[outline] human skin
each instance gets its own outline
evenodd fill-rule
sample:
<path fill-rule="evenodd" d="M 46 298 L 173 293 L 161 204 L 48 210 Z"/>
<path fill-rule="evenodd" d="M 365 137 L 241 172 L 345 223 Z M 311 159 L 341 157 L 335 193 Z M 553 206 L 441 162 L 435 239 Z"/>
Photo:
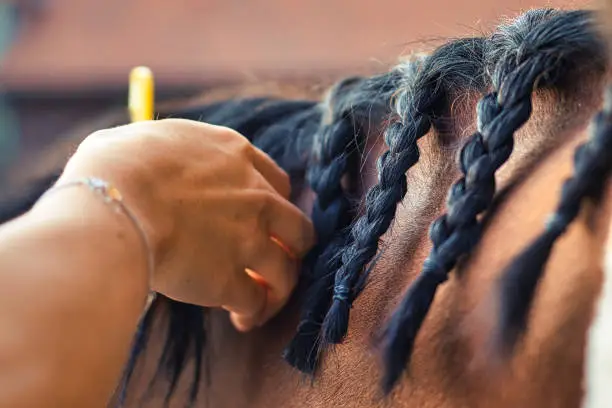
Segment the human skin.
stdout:
<path fill-rule="evenodd" d="M 283 307 L 296 283 L 298 259 L 310 248 L 315 238 L 310 221 L 288 200 L 290 189 L 288 177 L 272 160 L 231 129 L 175 119 L 133 124 L 96 132 L 85 139 L 68 163 L 57 185 L 92 176 L 108 181 L 120 191 L 126 206 L 134 213 L 151 245 L 146 248 L 136 227 L 124 212 L 118 211 L 84 186 L 63 187 L 43 197 L 31 211 L 0 227 L 0 316 L 0 406 L 22 407 L 43 406 L 105 406 L 114 389 L 129 351 L 130 343 L 150 289 L 180 301 L 227 309 L 236 328 L 244 332 L 264 323 Z M 150 277 L 146 251 L 152 251 L 154 266 Z"/>

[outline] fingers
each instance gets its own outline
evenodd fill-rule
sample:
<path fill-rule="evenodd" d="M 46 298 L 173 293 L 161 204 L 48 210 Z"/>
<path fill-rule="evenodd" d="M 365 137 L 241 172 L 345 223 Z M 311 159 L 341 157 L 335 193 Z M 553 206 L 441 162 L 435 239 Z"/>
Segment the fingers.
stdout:
<path fill-rule="evenodd" d="M 301 210 L 275 192 L 266 180 L 262 180 L 262 188 L 268 192 L 261 196 L 264 200 L 259 222 L 261 226 L 260 233 L 250 237 L 250 243 L 245 247 L 249 248 L 242 258 L 248 267 L 246 276 L 266 290 L 267 295 L 265 305 L 259 313 L 231 313 L 230 318 L 235 327 L 241 331 L 247 331 L 264 323 L 278 313 L 287 302 L 298 280 L 298 268 L 297 259 L 307 252 L 314 243 L 314 230 L 310 221 Z"/>
<path fill-rule="evenodd" d="M 257 321 L 264 311 L 267 301 L 267 290 L 265 286 L 252 279 L 245 271 L 235 273 L 234 283 L 229 287 L 232 288 L 225 293 L 223 308 L 229 311 L 233 324 L 240 330 L 244 331 L 250 328 L 242 324 L 242 321 Z"/>
<path fill-rule="evenodd" d="M 270 194 L 262 214 L 262 224 L 265 225 L 270 236 L 280 241 L 281 246 L 288 249 L 294 257 L 301 258 L 313 246 L 315 239 L 315 234 L 313 226 L 311 222 L 305 214 L 297 207 L 290 202 L 277 195 Z"/>
<path fill-rule="evenodd" d="M 252 148 L 251 157 L 254 167 L 280 195 L 286 199 L 290 198 L 291 188 L 290 181 L 288 176 L 269 156 L 259 149 L 253 146 Z"/>
<path fill-rule="evenodd" d="M 298 264 L 278 245 L 274 241 L 269 239 L 266 245 L 257 254 L 253 254 L 252 258 L 249 262 L 249 267 L 250 271 L 247 272 L 253 280 L 257 281 L 264 285 L 268 290 L 267 302 L 264 309 L 260 315 L 243 318 L 239 321 L 244 331 L 264 323 L 278 313 L 288 300 L 298 280 Z"/>

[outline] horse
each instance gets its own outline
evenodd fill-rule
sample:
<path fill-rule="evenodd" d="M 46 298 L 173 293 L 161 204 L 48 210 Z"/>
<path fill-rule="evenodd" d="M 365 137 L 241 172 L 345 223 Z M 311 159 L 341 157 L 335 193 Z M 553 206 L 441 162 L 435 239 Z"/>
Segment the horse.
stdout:
<path fill-rule="evenodd" d="M 179 117 L 228 126 L 244 134 L 289 173 L 293 187 L 292 200 L 312 216 L 319 242 L 304 259 L 299 285 L 289 304 L 268 324 L 249 333 L 236 333 L 224 311 L 206 310 L 159 296 L 139 326 L 125 372 L 111 403 L 124 406 L 301 407 L 442 407 L 574 407 L 597 408 L 609 405 L 612 352 L 608 344 L 611 327 L 612 245 L 609 238 L 612 219 L 612 92 L 607 86 L 611 72 L 607 49 L 593 11 L 531 10 L 500 26 L 489 35 L 449 40 L 430 53 L 410 55 L 386 72 L 371 76 L 342 78 L 321 93 L 310 86 L 225 93 L 172 103 L 159 109 L 159 117 Z M 87 132 L 82 128 L 46 152 L 39 166 L 17 180 L 0 201 L 0 220 L 5 221 L 25 212 L 56 178 L 70 153 Z M 128 121 L 125 112 L 105 121 L 106 127 Z"/>

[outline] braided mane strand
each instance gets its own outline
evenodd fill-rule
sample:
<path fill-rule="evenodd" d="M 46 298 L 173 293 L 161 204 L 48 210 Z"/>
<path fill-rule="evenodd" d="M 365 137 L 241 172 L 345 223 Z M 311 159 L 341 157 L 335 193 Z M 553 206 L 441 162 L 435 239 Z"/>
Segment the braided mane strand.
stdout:
<path fill-rule="evenodd" d="M 601 44 L 591 29 L 591 13 L 582 11 L 560 12 L 549 10 L 535 10 L 527 13 L 510 25 L 501 27 L 487 42 L 487 71 L 491 73 L 492 91 L 478 103 L 478 131 L 471 136 L 461 150 L 459 163 L 462 177 L 450 187 L 447 201 L 448 211 L 432 223 L 429 235 L 434 246 L 424 263 L 422 271 L 411 285 L 398 308 L 391 318 L 385 332 L 386 345 L 384 355 L 386 370 L 383 386 L 387 393 L 392 389 L 409 361 L 417 334 L 429 310 L 438 286 L 444 282 L 461 257 L 468 255 L 480 240 L 482 228 L 479 216 L 491 206 L 495 193 L 495 173 L 510 157 L 514 146 L 513 134 L 530 118 L 532 107 L 531 98 L 534 88 L 551 86 L 568 75 L 584 57 L 602 54 Z"/>

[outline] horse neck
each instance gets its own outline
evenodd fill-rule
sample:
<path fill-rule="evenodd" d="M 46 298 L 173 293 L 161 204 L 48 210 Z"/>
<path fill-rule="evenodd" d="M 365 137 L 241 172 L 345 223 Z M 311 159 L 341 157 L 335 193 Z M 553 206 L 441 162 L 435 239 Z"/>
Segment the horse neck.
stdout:
<path fill-rule="evenodd" d="M 469 259 L 456 269 L 447 283 L 441 287 L 417 340 L 409 377 L 405 378 L 392 398 L 397 406 L 422 407 L 502 407 L 577 406 L 582 398 L 581 384 L 588 329 L 601 283 L 601 268 L 612 203 L 612 194 L 608 193 L 602 204 L 588 207 L 559 242 L 551 259 L 537 297 L 529 329 L 519 352 L 498 371 L 485 354 L 496 313 L 493 306 L 496 279 L 510 259 L 541 231 L 543 224 L 557 202 L 562 181 L 572 172 L 572 157 L 575 146 L 587 137 L 586 124 L 600 106 L 601 81 L 562 92 L 540 92 L 534 98 L 534 112 L 528 124 L 517 133 L 515 150 L 511 159 L 498 173 L 498 189 L 510 188 L 489 223 L 482 241 Z M 210 337 L 206 349 L 209 378 L 203 380 L 202 395 L 211 406 L 230 407 L 251 406 L 317 407 L 340 406 L 365 407 L 377 406 L 381 370 L 373 338 L 419 271 L 431 246 L 426 228 L 445 208 L 444 202 L 448 188 L 457 177 L 456 155 L 465 138 L 474 130 L 476 93 L 461 93 L 449 114 L 452 125 L 443 131 L 433 131 L 419 142 L 421 160 L 408 174 L 408 194 L 399 207 L 392 229 L 382 238 L 384 253 L 373 270 L 369 284 L 354 305 L 347 337 L 343 344 L 323 355 L 321 367 L 316 375 L 314 387 L 280 358 L 282 350 L 296 329 L 298 305 L 294 301 L 266 326 L 245 335 L 235 333 L 224 312 L 214 312 L 208 325 Z M 361 174 L 364 192 L 376 182 L 376 159 L 385 148 L 380 129 L 370 134 Z M 313 196 L 306 188 L 297 203 L 309 214 Z"/>
<path fill-rule="evenodd" d="M 598 78 L 589 83 L 559 91 L 542 91 L 534 94 L 534 112 L 527 125 L 517 133 L 513 156 L 497 175 L 498 189 L 505 191 L 488 224 L 483 239 L 470 258 L 454 271 L 449 281 L 441 287 L 417 341 L 409 375 L 392 398 L 400 406 L 427 406 L 433 401 L 441 407 L 471 406 L 496 407 L 577 406 L 583 398 L 582 380 L 588 329 L 591 324 L 595 301 L 601 288 L 602 266 L 612 207 L 612 193 L 608 191 L 601 203 L 586 206 L 579 218 L 557 244 L 538 293 L 526 336 L 514 358 L 496 365 L 487 356 L 492 326 L 497 316 L 494 305 L 497 279 L 511 259 L 541 232 L 547 217 L 555 209 L 563 181 L 573 173 L 572 158 L 576 146 L 587 138 L 589 120 L 601 106 L 602 79 Z M 354 406 L 371 406 L 379 394 L 380 367 L 373 340 L 407 288 L 417 275 L 431 246 L 426 228 L 445 208 L 446 191 L 458 175 L 456 160 L 458 150 L 475 126 L 475 94 L 463 94 L 450 113 L 452 125 L 443 132 L 432 132 L 420 142 L 421 160 L 408 174 L 408 192 L 397 212 L 393 227 L 381 240 L 384 251 L 371 275 L 370 283 L 354 305 L 347 338 L 342 345 L 324 355 L 322 367 L 317 376 L 316 388 L 309 390 L 308 397 L 300 397 L 300 388 L 291 391 L 295 401 L 321 401 L 319 406 L 342 405 L 342 397 L 331 397 L 333 390 L 348 389 Z M 375 159 L 385 147 L 379 134 L 373 134 L 363 169 L 364 190 L 376 182 Z M 276 324 L 276 332 L 288 337 L 294 326 L 294 315 L 283 314 Z M 305 211 L 310 210 L 307 198 L 300 203 Z M 290 378 L 290 370 L 277 368 Z M 275 341 L 268 349 L 280 347 Z"/>
<path fill-rule="evenodd" d="M 588 330 L 593 318 L 593 309 L 601 287 L 602 269 L 612 207 L 612 194 L 608 188 L 602 202 L 586 205 L 578 218 L 556 245 L 537 293 L 526 334 L 515 355 L 507 361 L 495 361 L 490 358 L 491 332 L 498 315 L 496 308 L 497 281 L 507 264 L 543 230 L 544 224 L 558 203 L 562 182 L 573 173 L 572 159 L 576 146 L 588 138 L 588 121 L 601 106 L 602 80 L 598 78 L 588 83 L 558 92 L 539 92 L 534 97 L 534 112 L 528 124 L 516 134 L 516 144 L 512 159 L 502 168 L 497 177 L 498 190 L 507 190 L 491 215 L 482 240 L 470 258 L 454 271 L 448 283 L 439 290 L 429 315 L 417 340 L 410 378 L 403 383 L 399 394 L 406 397 L 426 386 L 451 406 L 461 406 L 462 402 L 469 406 L 578 406 L 583 397 L 582 381 L 585 355 L 589 354 Z M 418 270 L 409 265 L 403 276 L 397 278 L 406 288 Z M 423 241 L 421 255 L 427 252 L 429 244 Z"/>

